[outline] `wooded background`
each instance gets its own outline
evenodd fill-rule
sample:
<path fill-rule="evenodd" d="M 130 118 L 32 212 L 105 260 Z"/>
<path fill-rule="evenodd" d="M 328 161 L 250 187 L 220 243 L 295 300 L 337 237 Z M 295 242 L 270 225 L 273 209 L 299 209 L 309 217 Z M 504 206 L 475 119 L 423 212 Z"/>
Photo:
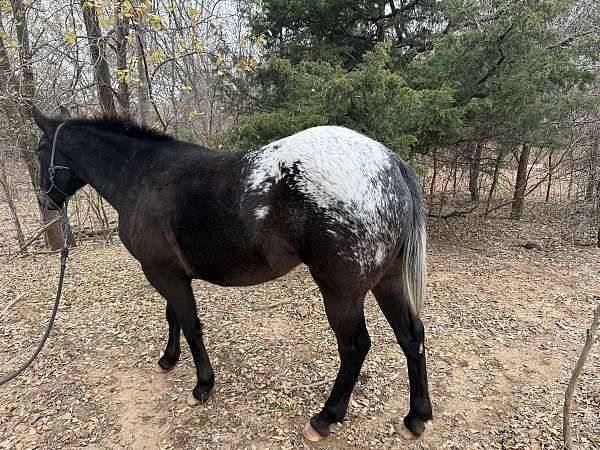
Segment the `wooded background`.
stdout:
<path fill-rule="evenodd" d="M 32 104 L 50 113 L 66 108 L 75 116 L 106 115 L 119 116 L 222 151 L 258 146 L 311 126 L 330 124 L 347 126 L 375 138 L 408 160 L 419 174 L 432 216 L 446 218 L 467 214 L 502 215 L 521 220 L 527 202 L 547 202 L 557 209 L 564 224 L 564 237 L 579 244 L 600 246 L 599 206 L 600 192 L 600 116 L 599 105 L 600 9 L 594 0 L 571 1 L 561 0 L 518 1 L 422 0 L 370 2 L 359 0 L 265 0 L 258 2 L 239 0 L 57 0 L 0 0 L 0 200 L 11 208 L 16 250 L 27 243 L 19 215 L 19 199 L 33 202 L 38 169 L 34 151 L 38 133 L 30 120 Z M 74 199 L 78 235 L 114 232 L 114 212 L 88 187 Z M 45 228 L 46 244 L 53 250 L 63 245 L 59 221 Z M 40 209 L 40 222 L 49 223 L 57 214 Z"/>

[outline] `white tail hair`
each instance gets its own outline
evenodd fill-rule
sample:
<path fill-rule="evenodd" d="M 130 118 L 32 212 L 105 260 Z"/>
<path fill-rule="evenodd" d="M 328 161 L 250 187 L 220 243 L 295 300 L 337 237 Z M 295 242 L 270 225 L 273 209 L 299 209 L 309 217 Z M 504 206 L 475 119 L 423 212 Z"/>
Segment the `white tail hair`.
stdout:
<path fill-rule="evenodd" d="M 411 192 L 413 202 L 412 217 L 403 246 L 402 255 L 402 281 L 405 299 L 413 316 L 418 318 L 425 298 L 427 272 L 426 259 L 426 226 L 422 195 L 418 183 L 411 170 L 403 162 L 402 166 L 402 174 Z"/>

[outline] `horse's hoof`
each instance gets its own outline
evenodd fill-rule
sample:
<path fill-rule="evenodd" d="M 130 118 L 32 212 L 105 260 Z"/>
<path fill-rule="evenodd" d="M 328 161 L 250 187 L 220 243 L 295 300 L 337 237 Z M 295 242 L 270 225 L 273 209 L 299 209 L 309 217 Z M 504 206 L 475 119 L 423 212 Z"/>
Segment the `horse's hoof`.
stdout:
<path fill-rule="evenodd" d="M 325 438 L 315 430 L 310 423 L 309 421 L 304 427 L 302 431 L 302 434 L 305 439 L 310 442 L 318 442 Z"/>
<path fill-rule="evenodd" d="M 157 364 L 153 369 L 155 373 L 160 374 L 165 374 L 169 372 L 171 370 L 169 369 L 165 369 L 161 367 L 161 366 Z"/>
<path fill-rule="evenodd" d="M 417 436 L 416 436 L 402 423 L 398 430 L 398 432 L 404 439 L 409 440 L 413 440 L 417 439 Z"/>
<path fill-rule="evenodd" d="M 190 406 L 195 406 L 199 404 L 206 404 L 214 390 L 214 388 L 212 388 L 208 391 L 201 391 L 200 389 L 200 398 L 199 398 L 192 392 L 188 397 L 186 403 Z"/>
<path fill-rule="evenodd" d="M 187 405 L 193 407 L 203 402 L 200 401 L 202 400 L 197 399 L 192 392 L 188 397 L 186 401 Z"/>

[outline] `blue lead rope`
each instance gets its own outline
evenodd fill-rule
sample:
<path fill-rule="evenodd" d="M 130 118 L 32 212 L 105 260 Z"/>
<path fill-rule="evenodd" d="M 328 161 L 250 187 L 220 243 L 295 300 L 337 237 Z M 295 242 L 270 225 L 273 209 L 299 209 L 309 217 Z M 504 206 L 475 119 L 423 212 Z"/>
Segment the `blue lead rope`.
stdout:
<path fill-rule="evenodd" d="M 64 242 L 60 254 L 60 273 L 57 291 L 51 316 L 42 339 L 29 359 L 13 372 L 1 379 L 0 380 L 0 386 L 4 385 L 18 376 L 30 366 L 42 350 L 50 334 L 56 318 L 61 297 L 67 260 L 69 255 L 68 240 L 70 232 L 70 224 L 68 216 L 68 206 L 69 196 L 54 185 L 54 177 L 56 169 L 70 169 L 67 167 L 54 165 L 54 158 L 56 142 L 56 137 L 60 128 L 66 123 L 63 123 L 58 126 L 54 136 L 50 164 L 48 168 L 49 179 L 51 186 L 46 192 L 39 190 L 45 197 L 57 206 L 56 203 L 49 198 L 48 194 L 53 187 L 66 196 L 62 209 L 63 229 L 63 236 Z"/>

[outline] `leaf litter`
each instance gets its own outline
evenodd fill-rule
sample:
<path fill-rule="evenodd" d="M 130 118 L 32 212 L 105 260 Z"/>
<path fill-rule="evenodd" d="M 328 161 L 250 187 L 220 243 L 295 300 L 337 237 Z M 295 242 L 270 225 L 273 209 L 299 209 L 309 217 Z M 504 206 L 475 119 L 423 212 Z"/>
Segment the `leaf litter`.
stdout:
<path fill-rule="evenodd" d="M 428 297 L 423 315 L 427 336 L 429 381 L 435 420 L 418 442 L 404 442 L 397 430 L 408 409 L 408 386 L 405 360 L 371 294 L 366 299 L 367 322 L 373 344 L 354 392 L 346 421 L 333 427 L 330 438 L 319 444 L 304 443 L 299 430 L 325 401 L 339 364 L 334 336 L 328 326 L 320 295 L 304 266 L 280 279 L 250 288 L 222 288 L 198 280 L 193 283 L 208 350 L 216 373 L 216 392 L 207 405 L 189 408 L 184 401 L 196 382 L 191 357 L 184 342 L 180 363 L 166 376 L 152 371 L 167 340 L 163 299 L 147 284 L 137 263 L 116 240 L 107 244 L 103 239 L 87 240 L 72 250 L 58 320 L 43 353 L 21 377 L 0 389 L 0 449 L 68 448 L 257 449 L 357 448 L 362 449 L 561 449 L 561 414 L 565 387 L 580 350 L 600 286 L 599 249 L 570 246 L 548 236 L 558 236 L 557 224 L 546 209 L 533 209 L 523 222 L 466 218 L 430 223 Z M 0 263 L 0 311 L 20 294 L 24 296 L 0 317 L 0 367 L 3 373 L 13 369 L 33 351 L 49 316 L 58 275 L 57 255 L 35 255 Z M 574 397 L 573 424 L 575 442 L 581 449 L 600 449 L 600 345 L 595 344 Z M 518 246 L 528 241 L 544 243 L 542 252 Z"/>

